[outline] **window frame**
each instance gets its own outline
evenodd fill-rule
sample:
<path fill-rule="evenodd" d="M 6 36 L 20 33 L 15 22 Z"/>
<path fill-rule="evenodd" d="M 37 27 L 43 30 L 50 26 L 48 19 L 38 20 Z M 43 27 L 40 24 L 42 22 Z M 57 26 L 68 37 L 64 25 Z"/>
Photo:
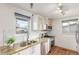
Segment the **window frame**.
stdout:
<path fill-rule="evenodd" d="M 62 32 L 65 33 L 75 33 L 76 32 L 76 28 L 75 31 L 71 31 L 71 27 L 72 25 L 76 25 L 77 27 L 78 19 L 71 19 L 69 20 L 63 20 L 62 23 Z M 64 29 L 66 27 L 70 27 L 68 29 L 70 30 L 67 32 L 68 31 L 64 31 Z M 68 25 L 66 26 L 63 26 L 63 23 L 68 23 Z M 76 22 L 72 24 L 69 23 L 72 22 Z"/>
<path fill-rule="evenodd" d="M 29 27 L 30 17 L 22 14 L 18 13 L 15 12 L 16 22 L 16 34 L 24 34 L 28 32 L 29 30 Z M 28 28 L 27 26 L 28 29 L 25 30 L 24 28 L 17 26 L 17 20 L 19 20 L 23 21 L 28 22 L 28 26 L 27 24 Z M 17 29 L 17 28 L 20 28 L 18 32 Z M 17 18 L 17 16 L 18 16 L 18 17 Z M 21 17 L 21 18 L 20 19 L 20 17 Z M 23 30 L 20 30 L 21 29 Z"/>

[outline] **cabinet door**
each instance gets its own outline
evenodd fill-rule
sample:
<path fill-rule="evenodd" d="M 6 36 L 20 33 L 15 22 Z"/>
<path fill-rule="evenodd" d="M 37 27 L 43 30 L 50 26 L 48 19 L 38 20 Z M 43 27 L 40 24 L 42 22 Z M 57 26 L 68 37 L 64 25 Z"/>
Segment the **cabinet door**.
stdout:
<path fill-rule="evenodd" d="M 40 44 L 33 46 L 32 49 L 32 55 L 41 55 L 41 53 Z"/>
<path fill-rule="evenodd" d="M 53 21 L 50 19 L 48 19 L 48 26 L 52 26 Z"/>
<path fill-rule="evenodd" d="M 42 30 L 47 30 L 46 25 L 47 27 L 48 22 L 48 18 L 43 16 L 41 16 L 41 22 Z"/>
<path fill-rule="evenodd" d="M 38 15 L 33 15 L 32 20 L 32 29 L 35 30 L 39 30 L 39 24 L 38 21 L 39 23 L 38 19 Z"/>
<path fill-rule="evenodd" d="M 44 17 L 45 21 L 44 20 L 44 24 L 48 24 L 48 17 Z"/>
<path fill-rule="evenodd" d="M 43 41 L 41 44 L 41 55 L 45 55 L 46 54 L 45 43 Z"/>
<path fill-rule="evenodd" d="M 46 26 L 48 18 L 46 17 L 45 17 L 38 15 L 34 15 L 32 21 L 33 22 L 32 25 L 33 30 L 46 30 Z"/>
<path fill-rule="evenodd" d="M 46 22 L 45 17 L 42 17 L 42 30 L 46 30 Z"/>
<path fill-rule="evenodd" d="M 41 16 L 39 16 L 39 30 L 43 30 L 43 17 Z"/>
<path fill-rule="evenodd" d="M 47 55 L 49 51 L 48 50 L 48 42 L 45 42 L 45 49 Z"/>
<path fill-rule="evenodd" d="M 48 53 L 50 51 L 51 47 L 50 38 L 48 38 Z"/>
<path fill-rule="evenodd" d="M 32 48 L 30 48 L 32 47 L 28 48 L 20 52 L 20 55 L 31 55 L 32 53 Z"/>
<path fill-rule="evenodd" d="M 39 15 L 33 15 L 32 19 L 33 17 L 32 22 L 33 22 L 32 25 L 33 30 L 42 30 L 43 28 L 43 17 Z"/>

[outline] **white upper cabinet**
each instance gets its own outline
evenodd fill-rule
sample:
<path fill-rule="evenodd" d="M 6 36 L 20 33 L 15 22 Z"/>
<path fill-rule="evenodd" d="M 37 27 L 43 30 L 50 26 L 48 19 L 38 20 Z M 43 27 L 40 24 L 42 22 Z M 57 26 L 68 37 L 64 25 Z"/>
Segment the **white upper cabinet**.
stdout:
<path fill-rule="evenodd" d="M 52 26 L 53 22 L 53 20 L 52 19 L 48 19 L 47 24 L 48 26 Z"/>
<path fill-rule="evenodd" d="M 46 17 L 45 17 L 38 15 L 33 15 L 32 23 L 32 27 L 34 28 L 31 29 L 36 30 L 46 30 L 48 18 Z"/>

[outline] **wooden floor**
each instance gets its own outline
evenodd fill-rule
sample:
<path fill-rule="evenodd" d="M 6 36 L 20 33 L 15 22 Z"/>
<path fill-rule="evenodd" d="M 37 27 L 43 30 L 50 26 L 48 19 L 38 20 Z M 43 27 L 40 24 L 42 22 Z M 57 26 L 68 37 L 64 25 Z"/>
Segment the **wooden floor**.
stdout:
<path fill-rule="evenodd" d="M 79 55 L 79 53 L 78 53 L 75 51 L 63 48 L 56 46 L 54 46 L 48 54 L 49 55 Z"/>

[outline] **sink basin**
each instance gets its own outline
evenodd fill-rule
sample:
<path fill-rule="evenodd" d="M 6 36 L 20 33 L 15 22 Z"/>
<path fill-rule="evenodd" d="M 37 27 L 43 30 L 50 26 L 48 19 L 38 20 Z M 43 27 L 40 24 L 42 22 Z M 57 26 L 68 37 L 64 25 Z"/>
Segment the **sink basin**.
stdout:
<path fill-rule="evenodd" d="M 32 40 L 28 42 L 28 45 L 38 42 L 34 40 Z"/>
<path fill-rule="evenodd" d="M 22 42 L 21 41 L 20 46 L 23 47 L 27 45 L 30 45 L 37 42 L 38 41 L 32 40 L 30 41 L 26 42 Z"/>
<path fill-rule="evenodd" d="M 36 43 L 38 41 L 33 40 L 31 41 L 29 42 L 31 43 Z"/>
<path fill-rule="evenodd" d="M 20 47 L 22 47 L 26 46 L 26 41 L 25 43 L 24 41 L 20 43 Z"/>

